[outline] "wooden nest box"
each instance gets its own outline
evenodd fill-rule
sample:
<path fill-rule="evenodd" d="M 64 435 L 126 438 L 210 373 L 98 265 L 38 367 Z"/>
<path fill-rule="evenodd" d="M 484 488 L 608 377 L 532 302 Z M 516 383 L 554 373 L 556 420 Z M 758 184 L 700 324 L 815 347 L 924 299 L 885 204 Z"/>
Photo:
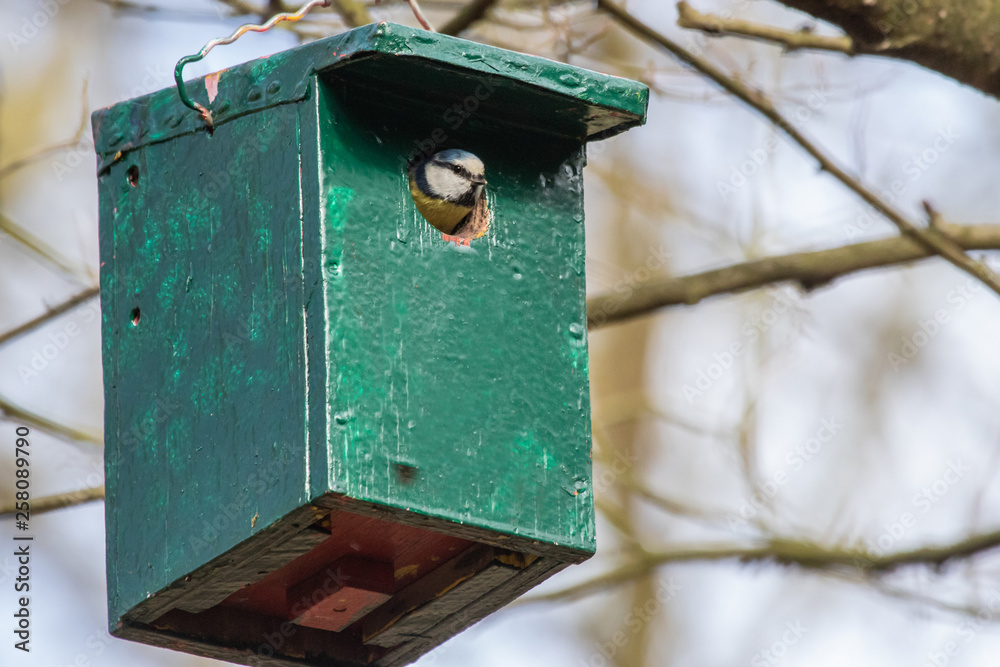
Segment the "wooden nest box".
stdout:
<path fill-rule="evenodd" d="M 93 120 L 99 171 L 107 500 L 107 574 L 111 633 L 120 637 L 247 665 L 405 665 L 568 565 L 587 559 L 595 549 L 585 301 L 583 177 L 586 143 L 643 123 L 648 90 L 640 84 L 529 56 L 390 24 L 374 24 L 230 69 L 186 84 L 214 115 L 214 131 L 180 102 L 175 87 L 97 111 Z M 404 172 L 414 153 L 440 147 L 470 150 L 485 163 L 492 223 L 487 234 L 464 248 L 447 242 L 416 212 Z"/>

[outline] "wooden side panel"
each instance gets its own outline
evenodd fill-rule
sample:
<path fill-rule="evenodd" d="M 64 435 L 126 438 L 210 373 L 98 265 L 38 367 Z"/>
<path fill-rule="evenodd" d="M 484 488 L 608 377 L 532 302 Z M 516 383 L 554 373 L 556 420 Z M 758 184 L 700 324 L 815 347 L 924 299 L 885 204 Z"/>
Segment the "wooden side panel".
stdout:
<path fill-rule="evenodd" d="M 112 628 L 127 610 L 306 503 L 305 372 L 297 109 L 285 105 L 227 123 L 210 136 L 201 131 L 130 152 L 100 177 L 103 342 L 107 481 L 109 606 Z"/>
<path fill-rule="evenodd" d="M 348 496 L 497 533 L 534 539 L 584 556 L 594 551 L 590 417 L 585 306 L 582 146 L 576 141 L 475 116 L 457 123 L 448 110 L 477 92 L 477 84 L 432 102 L 397 100 L 352 80 L 348 71 L 343 81 L 330 76 L 320 80 L 317 111 L 320 131 L 323 297 L 328 320 L 324 334 L 327 348 L 327 443 L 330 460 L 328 490 Z M 487 235 L 462 250 L 449 243 L 419 215 L 409 194 L 405 171 L 407 157 L 425 146 L 465 148 L 485 160 L 493 222 Z M 428 66 L 428 81 L 442 74 Z"/>

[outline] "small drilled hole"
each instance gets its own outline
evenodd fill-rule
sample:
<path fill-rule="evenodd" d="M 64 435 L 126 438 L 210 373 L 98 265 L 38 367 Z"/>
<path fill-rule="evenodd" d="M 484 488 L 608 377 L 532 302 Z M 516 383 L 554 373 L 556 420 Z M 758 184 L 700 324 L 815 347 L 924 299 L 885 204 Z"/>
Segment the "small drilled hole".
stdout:
<path fill-rule="evenodd" d="M 139 168 L 135 165 L 133 165 L 128 168 L 127 173 L 128 181 L 132 187 L 137 187 L 139 180 Z"/>
<path fill-rule="evenodd" d="M 141 314 L 140 309 L 137 307 L 131 311 L 131 322 L 133 326 L 137 326 L 139 323 Z"/>

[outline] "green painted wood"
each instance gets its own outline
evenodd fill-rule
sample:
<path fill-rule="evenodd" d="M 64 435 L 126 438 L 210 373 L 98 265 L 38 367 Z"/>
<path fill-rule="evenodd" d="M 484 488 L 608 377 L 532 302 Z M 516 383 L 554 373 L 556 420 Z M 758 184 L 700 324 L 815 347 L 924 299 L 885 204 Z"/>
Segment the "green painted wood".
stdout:
<path fill-rule="evenodd" d="M 449 141 L 475 153 L 487 164 L 488 194 L 495 221 L 488 235 L 465 252 L 448 243 L 417 213 L 407 192 L 404 162 L 415 141 L 433 131 L 446 106 L 409 102 L 410 114 L 394 114 L 392 99 L 380 100 L 352 80 L 328 78 L 315 103 L 320 142 L 320 239 L 306 254 L 322 253 L 322 329 L 316 333 L 326 338 L 326 429 L 313 458 L 328 462 L 311 477 L 313 496 L 329 489 L 349 496 L 587 551 L 593 550 L 589 408 L 586 353 L 582 148 L 578 142 L 483 118 L 470 118 Z M 399 472 L 410 469 L 409 482 Z"/>
<path fill-rule="evenodd" d="M 285 106 L 220 127 L 212 137 L 200 132 L 131 153 L 100 179 L 103 337 L 105 368 L 109 604 L 115 621 L 140 601 L 255 533 L 308 500 L 305 482 L 305 362 L 302 313 L 301 227 L 297 186 L 299 165 L 294 140 L 299 116 L 295 107 Z M 128 169 L 138 168 L 138 186 L 129 185 Z M 132 325 L 133 309 L 140 308 L 138 325 Z"/>
<path fill-rule="evenodd" d="M 502 107 L 499 103 L 513 98 L 505 94 L 483 104 L 483 108 L 497 108 L 509 123 L 519 116 L 527 123 L 540 121 L 551 132 L 558 131 L 582 140 L 604 138 L 644 122 L 648 99 L 648 88 L 639 83 L 536 57 L 391 23 L 369 25 L 222 71 L 218 79 L 218 96 L 209 102 L 204 77 L 186 83 L 193 98 L 211 108 L 217 127 L 251 112 L 302 100 L 310 94 L 310 83 L 315 73 L 364 66 L 369 59 L 408 60 L 419 74 L 376 83 L 383 93 L 408 98 L 419 96 L 442 99 L 452 91 L 438 89 L 425 73 L 437 69 L 461 70 L 478 76 L 506 90 L 514 89 L 517 105 Z M 199 116 L 182 105 L 174 86 L 161 91 L 97 111 L 93 122 L 102 130 L 95 135 L 95 146 L 103 169 L 117 153 L 204 129 Z"/>
<path fill-rule="evenodd" d="M 211 136 L 169 89 L 94 113 L 100 189 L 109 613 L 113 633 L 145 638 L 142 624 L 175 607 L 195 610 L 212 603 L 195 585 L 208 580 L 212 601 L 246 578 L 248 544 L 269 544 L 323 507 L 343 507 L 499 546 L 548 556 L 551 567 L 584 559 L 595 551 L 585 304 L 583 178 L 586 142 L 643 122 L 647 91 L 641 84 L 400 26 L 380 23 L 222 72 L 213 109 L 219 122 Z M 413 152 L 450 147 L 472 150 L 485 162 L 493 223 L 487 235 L 463 249 L 448 243 L 414 210 L 404 168 Z M 486 611 L 510 599 L 498 594 L 480 605 Z M 232 577 L 212 579 L 233 558 Z"/>

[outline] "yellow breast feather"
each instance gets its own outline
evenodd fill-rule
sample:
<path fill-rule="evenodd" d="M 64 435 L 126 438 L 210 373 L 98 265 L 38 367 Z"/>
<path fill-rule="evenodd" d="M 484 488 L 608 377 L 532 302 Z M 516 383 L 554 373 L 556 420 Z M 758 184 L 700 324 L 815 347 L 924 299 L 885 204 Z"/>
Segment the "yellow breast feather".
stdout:
<path fill-rule="evenodd" d="M 419 190 L 414 179 L 409 179 L 410 191 L 418 210 L 428 222 L 443 233 L 450 234 L 461 221 L 471 212 L 473 208 L 461 206 L 441 199 L 432 199 Z"/>

